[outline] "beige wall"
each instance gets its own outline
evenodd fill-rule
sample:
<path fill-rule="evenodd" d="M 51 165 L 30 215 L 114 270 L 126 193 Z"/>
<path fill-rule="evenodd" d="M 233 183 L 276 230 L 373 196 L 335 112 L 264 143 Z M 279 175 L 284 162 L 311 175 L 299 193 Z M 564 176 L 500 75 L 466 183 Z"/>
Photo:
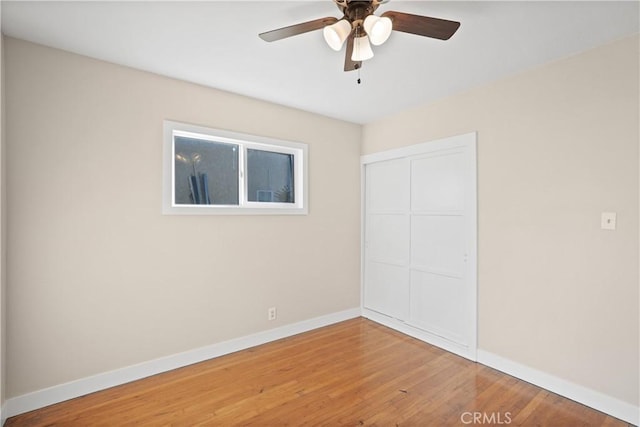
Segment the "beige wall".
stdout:
<path fill-rule="evenodd" d="M 6 69 L 9 286 L 8 364 L 7 395 L 13 397 L 69 381 L 303 320 L 359 306 L 359 188 L 360 126 L 351 124 L 15 40 L 5 38 Z M 303 216 L 161 216 L 162 146 L 162 119 L 178 121 L 301 142 L 309 144 L 310 214 Z M 278 321 L 267 322 L 267 307 L 278 306 Z"/>
<path fill-rule="evenodd" d="M 639 158 L 639 37 L 631 37 L 456 96 L 366 125 L 363 130 L 363 150 L 365 154 L 473 131 L 478 131 L 479 303 L 479 348 L 638 406 L 639 350 L 638 234 Z M 600 214 L 604 211 L 618 212 L 617 231 L 600 230 Z"/>

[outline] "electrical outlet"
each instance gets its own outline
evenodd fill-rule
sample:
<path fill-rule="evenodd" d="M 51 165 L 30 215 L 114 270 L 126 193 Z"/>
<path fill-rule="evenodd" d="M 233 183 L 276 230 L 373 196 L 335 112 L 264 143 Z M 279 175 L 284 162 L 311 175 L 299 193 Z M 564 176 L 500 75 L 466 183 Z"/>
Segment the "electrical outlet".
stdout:
<path fill-rule="evenodd" d="M 277 312 L 276 307 L 272 307 L 268 309 L 268 320 L 271 321 L 276 320 L 277 316 Z"/>

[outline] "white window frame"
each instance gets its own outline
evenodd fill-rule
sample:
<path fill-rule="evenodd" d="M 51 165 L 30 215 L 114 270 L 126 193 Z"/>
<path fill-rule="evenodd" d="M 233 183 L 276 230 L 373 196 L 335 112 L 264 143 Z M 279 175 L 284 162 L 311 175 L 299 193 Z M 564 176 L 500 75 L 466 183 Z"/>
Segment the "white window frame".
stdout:
<path fill-rule="evenodd" d="M 255 214 L 270 215 L 293 214 L 308 214 L 308 148 L 307 144 L 210 128 L 166 120 L 163 123 L 163 198 L 162 213 L 166 215 L 238 215 Z M 238 166 L 239 164 L 239 205 L 188 205 L 175 203 L 175 136 L 187 137 L 237 145 L 239 149 Z M 253 149 L 293 155 L 294 161 L 294 203 L 258 202 L 249 202 L 247 195 L 248 183 L 246 170 L 247 166 L 246 149 Z"/>

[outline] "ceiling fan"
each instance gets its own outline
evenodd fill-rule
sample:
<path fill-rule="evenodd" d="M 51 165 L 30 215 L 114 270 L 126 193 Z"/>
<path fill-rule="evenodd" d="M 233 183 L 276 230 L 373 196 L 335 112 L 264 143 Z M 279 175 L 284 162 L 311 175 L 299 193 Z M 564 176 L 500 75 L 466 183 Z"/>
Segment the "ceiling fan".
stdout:
<path fill-rule="evenodd" d="M 393 11 L 388 11 L 379 16 L 373 14 L 379 6 L 390 0 L 333 0 L 343 14 L 343 18 L 326 17 L 281 28 L 259 34 L 259 37 L 266 41 L 271 42 L 323 28 L 324 39 L 333 50 L 340 51 L 346 40 L 346 53 L 344 67 L 344 71 L 358 70 L 362 67 L 362 62 L 373 57 L 372 45 L 380 45 L 388 39 L 392 30 L 443 40 L 448 40 L 457 30 L 461 26 L 459 22 L 436 18 Z"/>

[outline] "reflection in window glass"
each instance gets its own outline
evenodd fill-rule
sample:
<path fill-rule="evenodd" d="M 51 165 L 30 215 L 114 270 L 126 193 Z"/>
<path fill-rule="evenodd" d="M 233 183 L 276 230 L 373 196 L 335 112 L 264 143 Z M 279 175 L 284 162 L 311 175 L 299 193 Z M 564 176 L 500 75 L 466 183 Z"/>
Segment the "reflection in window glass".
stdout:
<path fill-rule="evenodd" d="M 247 197 L 248 201 L 254 202 L 295 203 L 294 180 L 294 155 L 251 149 L 247 149 L 247 184 L 248 192 Z"/>
<path fill-rule="evenodd" d="M 239 205 L 238 182 L 238 160 L 239 152 L 238 145 L 177 136 L 175 136 L 175 163 L 174 167 L 175 175 L 175 205 Z"/>

